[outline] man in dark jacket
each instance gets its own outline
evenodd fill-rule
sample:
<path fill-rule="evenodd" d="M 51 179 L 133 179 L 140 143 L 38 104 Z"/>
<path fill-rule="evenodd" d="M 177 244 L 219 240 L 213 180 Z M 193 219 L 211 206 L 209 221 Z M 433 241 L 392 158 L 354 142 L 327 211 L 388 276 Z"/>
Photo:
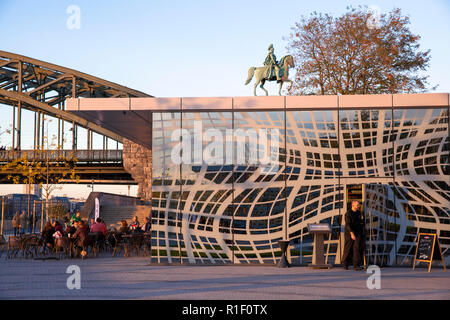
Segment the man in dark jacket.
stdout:
<path fill-rule="evenodd" d="M 360 210 L 359 211 L 360 205 L 358 201 L 353 201 L 350 210 L 346 212 L 345 217 L 344 247 L 344 251 L 342 259 L 343 267 L 347 270 L 350 263 L 352 263 L 356 271 L 357 270 L 363 270 L 360 266 L 364 239 L 363 234 L 363 227 Z"/>

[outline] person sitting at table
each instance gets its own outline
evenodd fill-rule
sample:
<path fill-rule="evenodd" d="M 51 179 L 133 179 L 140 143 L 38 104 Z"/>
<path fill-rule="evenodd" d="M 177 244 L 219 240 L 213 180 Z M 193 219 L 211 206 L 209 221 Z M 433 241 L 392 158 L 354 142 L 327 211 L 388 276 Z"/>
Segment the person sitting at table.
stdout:
<path fill-rule="evenodd" d="M 73 236 L 75 233 L 77 229 L 78 223 L 79 222 L 75 222 L 74 225 L 68 225 L 65 230 L 65 232 L 69 237 L 69 238 Z"/>
<path fill-rule="evenodd" d="M 81 218 L 81 215 L 78 209 L 75 215 L 74 213 L 73 217 L 72 215 L 70 222 L 72 226 L 76 220 L 78 222 L 82 220 Z"/>
<path fill-rule="evenodd" d="M 41 236 L 42 241 L 44 246 L 47 246 L 48 243 L 53 249 L 54 244 L 54 240 L 53 235 L 55 233 L 55 229 L 51 224 L 50 222 L 47 222 L 42 231 Z"/>
<path fill-rule="evenodd" d="M 65 230 L 69 227 L 67 226 L 70 226 L 70 221 L 68 217 L 67 216 L 63 218 L 63 226 Z"/>
<path fill-rule="evenodd" d="M 96 224 L 96 222 L 95 218 L 91 218 L 90 221 L 90 223 L 88 227 L 89 227 L 89 231 L 92 232 L 91 230 L 92 226 Z"/>
<path fill-rule="evenodd" d="M 83 220 L 82 220 L 78 222 L 78 227 L 73 237 L 75 240 L 75 246 L 79 249 L 83 248 L 84 244 L 89 232 L 86 224 Z"/>
<path fill-rule="evenodd" d="M 135 216 L 130 224 L 130 230 L 133 231 L 137 230 L 138 232 L 140 229 L 140 224 L 138 220 L 138 218 L 139 217 Z"/>
<path fill-rule="evenodd" d="M 63 226 L 58 222 L 60 221 L 54 221 L 52 225 L 55 231 L 53 235 L 54 238 L 57 239 L 63 236 L 63 232 L 64 232 Z"/>
<path fill-rule="evenodd" d="M 145 233 L 151 232 L 151 219 L 149 217 L 145 217 L 145 221 L 144 230 Z"/>
<path fill-rule="evenodd" d="M 59 232 L 63 233 L 64 229 L 63 225 L 60 222 L 56 220 L 57 221 L 52 222 L 54 223 L 52 224 L 55 229 L 55 232 L 59 231 Z"/>
<path fill-rule="evenodd" d="M 126 221 L 127 220 L 122 220 L 121 222 L 121 226 L 118 231 L 119 234 L 127 234 L 129 231 L 128 225 Z"/>
<path fill-rule="evenodd" d="M 102 236 L 106 236 L 107 232 L 107 229 L 105 224 L 103 223 L 102 222 L 101 218 L 97 218 L 96 223 L 92 225 L 91 226 L 90 232 L 94 233 L 96 232 L 100 232 L 104 235 Z"/>

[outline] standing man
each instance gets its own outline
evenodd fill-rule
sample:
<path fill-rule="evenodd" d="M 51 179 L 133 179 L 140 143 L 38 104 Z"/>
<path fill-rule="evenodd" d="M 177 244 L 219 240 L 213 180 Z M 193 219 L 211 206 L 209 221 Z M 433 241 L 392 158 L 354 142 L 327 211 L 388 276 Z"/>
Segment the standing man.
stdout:
<path fill-rule="evenodd" d="M 28 218 L 26 213 L 25 210 L 23 210 L 21 215 L 20 216 L 20 229 L 19 234 L 25 234 L 26 230 L 27 222 L 28 222 Z"/>
<path fill-rule="evenodd" d="M 20 234 L 20 218 L 19 213 L 17 210 L 12 220 L 12 224 L 14 229 L 14 236 L 18 236 L 16 235 Z"/>
<path fill-rule="evenodd" d="M 344 269 L 347 270 L 350 263 L 352 263 L 355 270 L 363 270 L 360 266 L 361 260 L 361 253 L 363 246 L 364 237 L 363 236 L 363 227 L 361 218 L 360 207 L 360 202 L 356 201 L 352 201 L 351 208 L 345 215 L 344 247 L 344 251 L 342 260 L 343 262 Z"/>

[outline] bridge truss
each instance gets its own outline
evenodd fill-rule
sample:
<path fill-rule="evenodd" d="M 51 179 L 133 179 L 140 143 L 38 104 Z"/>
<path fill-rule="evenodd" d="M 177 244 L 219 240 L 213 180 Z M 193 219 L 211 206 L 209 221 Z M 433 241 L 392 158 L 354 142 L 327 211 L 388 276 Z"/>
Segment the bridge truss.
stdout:
<path fill-rule="evenodd" d="M 0 108 L 3 114 L 12 110 L 12 122 L 9 128 L 0 128 L 3 132 L 10 131 L 10 151 L 23 151 L 23 127 L 33 127 L 33 144 L 25 149 L 40 149 L 45 148 L 45 140 L 48 136 L 48 119 L 54 120 L 55 132 L 55 144 L 66 149 L 79 150 L 79 143 L 78 134 L 80 127 L 86 130 L 86 151 L 94 151 L 93 137 L 95 132 L 103 139 L 102 150 L 108 150 L 123 142 L 123 137 L 114 132 L 82 118 L 65 110 L 65 99 L 70 98 L 101 98 L 152 97 L 151 95 L 71 69 L 9 52 L 0 51 L 0 106 L 9 106 L 13 108 Z M 112 159 L 104 158 L 100 159 L 85 159 L 80 165 L 80 171 L 83 166 L 87 168 L 84 172 L 83 180 L 89 181 L 95 179 L 106 182 L 110 179 L 117 181 L 132 181 L 131 177 L 123 168 L 122 162 L 113 157 Z M 34 124 L 22 121 L 24 109 L 34 112 Z M 7 150 L 0 150 L 0 162 L 8 161 Z M 69 135 L 71 143 L 67 144 L 64 139 Z M 0 177 L 0 182 L 5 183 L 4 177 Z"/>

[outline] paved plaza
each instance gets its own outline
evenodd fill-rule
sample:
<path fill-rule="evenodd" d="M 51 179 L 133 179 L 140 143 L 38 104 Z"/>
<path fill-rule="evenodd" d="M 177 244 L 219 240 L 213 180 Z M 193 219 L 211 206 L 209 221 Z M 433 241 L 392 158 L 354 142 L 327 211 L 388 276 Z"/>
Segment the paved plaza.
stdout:
<path fill-rule="evenodd" d="M 190 265 L 148 265 L 148 259 L 139 257 L 123 258 L 114 258 L 104 255 L 95 259 L 51 260 L 40 261 L 29 259 L 20 259 L 6 260 L 3 256 L 0 260 L 0 299 L 159 299 L 168 300 L 175 299 L 198 300 L 212 299 L 219 300 L 292 300 L 315 299 L 384 299 L 388 300 L 399 299 L 450 299 L 450 272 L 444 272 L 442 268 L 435 267 L 429 274 L 425 268 L 418 268 L 414 271 L 410 268 L 381 268 L 381 289 L 368 289 L 367 280 L 372 275 L 362 271 L 345 270 L 338 268 L 327 270 L 315 270 L 305 267 L 278 268 L 273 266 L 249 266 L 227 265 L 208 266 Z M 79 266 L 81 289 L 68 290 L 67 281 L 73 273 L 65 273 L 70 265 Z"/>

